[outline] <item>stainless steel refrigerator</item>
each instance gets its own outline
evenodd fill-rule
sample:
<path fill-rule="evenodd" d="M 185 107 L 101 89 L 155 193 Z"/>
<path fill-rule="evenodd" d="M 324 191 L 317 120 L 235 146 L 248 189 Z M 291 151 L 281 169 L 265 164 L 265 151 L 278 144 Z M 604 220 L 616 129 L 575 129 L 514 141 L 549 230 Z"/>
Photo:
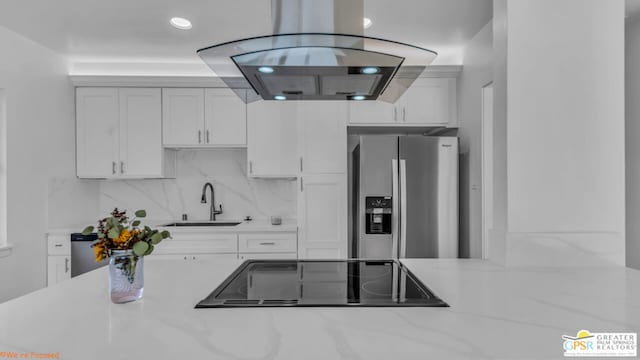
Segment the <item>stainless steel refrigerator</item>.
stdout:
<path fill-rule="evenodd" d="M 458 137 L 368 135 L 360 137 L 352 152 L 350 168 L 351 179 L 350 194 L 352 207 L 351 214 L 351 257 L 378 259 L 397 258 L 458 258 Z"/>

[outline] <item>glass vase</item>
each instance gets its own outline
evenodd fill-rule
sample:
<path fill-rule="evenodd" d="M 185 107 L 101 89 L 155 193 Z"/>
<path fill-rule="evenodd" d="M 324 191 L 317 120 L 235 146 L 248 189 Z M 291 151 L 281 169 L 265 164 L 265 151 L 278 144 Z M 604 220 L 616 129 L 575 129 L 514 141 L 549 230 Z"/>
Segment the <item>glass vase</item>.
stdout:
<path fill-rule="evenodd" d="M 111 301 L 114 303 L 124 303 L 134 301 L 142 298 L 144 287 L 144 264 L 143 257 L 136 256 L 132 250 L 112 250 L 109 262 L 109 286 Z"/>

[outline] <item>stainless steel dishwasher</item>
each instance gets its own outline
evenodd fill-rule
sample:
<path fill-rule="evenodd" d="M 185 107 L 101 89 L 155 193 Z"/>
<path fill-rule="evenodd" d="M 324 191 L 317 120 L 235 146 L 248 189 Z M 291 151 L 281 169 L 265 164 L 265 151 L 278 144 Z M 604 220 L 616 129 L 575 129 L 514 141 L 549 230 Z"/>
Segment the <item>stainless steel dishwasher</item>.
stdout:
<path fill-rule="evenodd" d="M 97 234 L 84 235 L 80 233 L 71 233 L 71 278 L 106 265 L 108 264 L 108 258 L 99 262 L 95 262 L 95 255 L 91 246 L 97 239 Z"/>

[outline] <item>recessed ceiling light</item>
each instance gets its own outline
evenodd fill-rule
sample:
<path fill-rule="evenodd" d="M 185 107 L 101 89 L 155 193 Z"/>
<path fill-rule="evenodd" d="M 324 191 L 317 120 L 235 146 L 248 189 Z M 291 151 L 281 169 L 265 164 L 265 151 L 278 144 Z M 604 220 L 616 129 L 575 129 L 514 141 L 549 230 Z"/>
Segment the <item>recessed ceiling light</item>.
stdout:
<path fill-rule="evenodd" d="M 274 69 L 271 67 L 267 66 L 263 66 L 258 68 L 258 71 L 262 73 L 269 74 L 274 72 Z"/>
<path fill-rule="evenodd" d="M 366 74 L 375 74 L 379 72 L 379 68 L 375 67 L 364 67 L 361 69 L 361 73 Z"/>
<path fill-rule="evenodd" d="M 371 27 L 372 25 L 372 20 L 368 18 L 365 17 L 363 20 L 364 29 L 367 29 Z"/>
<path fill-rule="evenodd" d="M 352 97 L 352 99 L 357 101 L 364 100 L 365 100 L 365 96 L 363 95 L 356 95 Z"/>
<path fill-rule="evenodd" d="M 285 100 L 287 99 L 286 96 L 282 95 L 278 95 L 274 96 L 274 99 L 277 100 Z"/>
<path fill-rule="evenodd" d="M 187 19 L 179 17 L 174 17 L 170 19 L 170 24 L 174 27 L 178 29 L 184 30 L 188 30 L 192 28 L 192 26 L 191 22 Z"/>

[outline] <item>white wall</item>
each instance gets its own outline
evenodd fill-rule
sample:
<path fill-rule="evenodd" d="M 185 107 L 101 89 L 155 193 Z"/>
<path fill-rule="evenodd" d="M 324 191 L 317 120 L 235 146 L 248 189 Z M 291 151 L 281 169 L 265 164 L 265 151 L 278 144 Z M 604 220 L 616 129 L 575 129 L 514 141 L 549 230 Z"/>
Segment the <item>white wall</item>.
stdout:
<path fill-rule="evenodd" d="M 640 140 L 640 103 L 637 99 L 640 95 L 640 69 L 638 65 L 640 61 L 640 15 L 628 20 L 626 26 L 626 116 L 626 221 L 626 265 L 640 270 L 640 220 L 640 174 Z"/>
<path fill-rule="evenodd" d="M 461 171 L 461 196 L 462 201 L 461 208 L 460 253 L 462 257 L 482 258 L 482 230 L 481 175 L 482 156 L 481 141 L 482 119 L 482 98 L 481 89 L 492 81 L 493 31 L 493 25 L 490 21 L 476 34 L 466 46 L 463 53 L 463 69 L 458 80 L 458 110 L 460 125 L 459 133 L 460 139 L 460 150 L 463 155 L 463 159 Z"/>
<path fill-rule="evenodd" d="M 506 3 L 506 79 L 496 87 L 496 102 L 500 102 L 499 87 L 506 86 L 506 106 L 496 109 L 496 121 L 500 112 L 506 108 L 507 168 L 507 210 L 506 263 L 514 265 L 548 265 L 555 266 L 624 264 L 624 0 L 520 0 Z M 496 192 L 506 191 L 497 187 Z"/>
<path fill-rule="evenodd" d="M 46 250 L 45 235 L 47 227 L 48 180 L 54 177 L 65 178 L 74 177 L 74 131 L 73 90 L 67 78 L 67 65 L 65 59 L 51 51 L 0 26 L 0 46 L 3 50 L 0 59 L 0 88 L 5 89 L 7 110 L 7 241 L 14 246 L 9 256 L 0 258 L 0 302 L 46 286 Z"/>

